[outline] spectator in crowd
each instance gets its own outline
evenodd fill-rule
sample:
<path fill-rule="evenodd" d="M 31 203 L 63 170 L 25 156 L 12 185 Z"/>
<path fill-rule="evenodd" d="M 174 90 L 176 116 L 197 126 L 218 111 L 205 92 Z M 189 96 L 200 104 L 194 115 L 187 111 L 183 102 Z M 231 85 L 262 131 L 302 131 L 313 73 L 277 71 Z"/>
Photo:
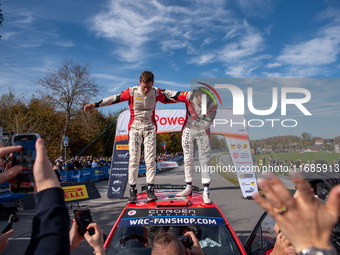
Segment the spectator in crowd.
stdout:
<path fill-rule="evenodd" d="M 63 169 L 63 165 L 61 161 L 59 160 L 56 161 L 55 170 L 60 171 L 64 170 Z"/>
<path fill-rule="evenodd" d="M 106 159 L 105 161 L 104 157 L 100 157 L 99 163 L 100 161 L 100 166 L 106 166 Z"/>
<path fill-rule="evenodd" d="M 76 156 L 73 161 L 75 171 L 76 170 L 82 169 L 81 168 L 81 166 L 79 161 L 79 157 L 77 156 Z"/>
<path fill-rule="evenodd" d="M 110 157 L 107 162 L 107 164 L 109 167 L 110 165 L 111 167 L 112 161 L 111 157 Z"/>
<path fill-rule="evenodd" d="M 81 169 L 87 168 L 86 167 L 86 161 L 85 163 L 84 157 L 81 157 L 79 162 L 80 164 Z"/>
<path fill-rule="evenodd" d="M 92 156 L 87 156 L 86 161 L 86 168 L 91 168 L 92 166 Z"/>
<path fill-rule="evenodd" d="M 335 161 L 337 160 L 334 160 L 332 166 L 332 170 L 339 170 L 339 167 L 337 162 Z"/>
<path fill-rule="evenodd" d="M 95 158 L 94 157 L 92 163 L 91 167 L 93 168 L 98 167 L 98 163 L 97 163 Z"/>
<path fill-rule="evenodd" d="M 74 161 L 73 157 L 69 162 L 67 166 L 67 169 L 70 170 L 75 170 Z"/>
<path fill-rule="evenodd" d="M 61 180 L 60 175 L 60 171 L 64 170 L 62 168 L 62 166 L 59 160 L 57 160 L 56 163 L 57 164 L 53 166 L 53 169 L 55 172 L 59 181 Z"/>
<path fill-rule="evenodd" d="M 190 236 L 193 242 L 193 247 L 192 245 L 191 249 L 187 249 L 173 234 L 166 232 L 161 231 L 156 234 L 156 235 L 154 239 L 154 243 L 151 254 L 154 255 L 184 255 L 188 254 L 197 255 L 204 255 L 204 253 L 199 244 L 198 240 L 195 235 L 192 231 L 189 231 L 185 233 L 186 236 Z"/>
<path fill-rule="evenodd" d="M 31 241 L 26 251 L 27 255 L 36 254 L 34 255 L 47 254 L 70 254 L 70 244 L 68 231 L 69 229 L 69 220 L 68 209 L 65 204 L 64 197 L 64 193 L 60 186 L 59 182 L 53 170 L 47 155 L 43 141 L 40 137 L 36 142 L 36 158 L 33 170 L 36 188 L 36 193 L 34 197 L 36 206 L 36 211 L 33 220 Z M 0 183 L 8 181 L 17 175 L 23 168 L 19 165 L 11 167 L 4 172 L 0 174 Z M 10 146 L 1 148 L 0 149 L 0 158 L 8 154 L 19 151 L 23 148 L 20 146 Z M 8 239 L 10 232 L 3 237 Z"/>
<path fill-rule="evenodd" d="M 258 184 L 267 200 L 258 194 L 253 195 L 254 200 L 274 218 L 279 226 L 282 233 L 292 244 L 295 248 L 296 253 L 301 254 L 319 254 L 321 255 L 336 254 L 333 246 L 330 240 L 332 230 L 338 221 L 340 209 L 340 185 L 336 186 L 330 191 L 326 205 L 314 196 L 311 185 L 304 179 L 299 174 L 295 173 L 292 178 L 299 193 L 295 198 L 290 193 L 285 187 L 280 180 L 273 175 L 269 175 L 266 179 L 259 180 Z"/>

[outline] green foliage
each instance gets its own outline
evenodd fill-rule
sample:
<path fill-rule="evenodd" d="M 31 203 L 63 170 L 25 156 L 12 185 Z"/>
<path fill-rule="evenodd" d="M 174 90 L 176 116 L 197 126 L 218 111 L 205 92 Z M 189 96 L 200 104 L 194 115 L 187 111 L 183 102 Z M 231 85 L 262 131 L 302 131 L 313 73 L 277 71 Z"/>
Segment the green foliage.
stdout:
<path fill-rule="evenodd" d="M 3 127 L 5 132 L 26 133 L 38 133 L 44 139 L 47 149 L 49 157 L 52 161 L 65 153 L 60 153 L 60 145 L 62 142 L 62 136 L 66 120 L 64 111 L 59 111 L 56 104 L 47 97 L 42 96 L 38 97 L 33 96 L 26 101 L 22 100 L 28 96 L 17 96 L 13 90 L 9 89 L 8 93 L 1 95 L 0 100 L 0 126 Z M 109 116 L 105 116 L 101 113 L 97 111 L 92 111 L 88 114 L 84 114 L 83 107 L 79 107 L 70 121 L 69 138 L 69 146 L 67 149 L 67 157 L 68 159 L 76 155 L 108 127 L 112 122 L 116 120 L 119 113 L 110 114 Z M 82 155 L 105 156 L 111 156 L 115 133 L 115 124 L 110 128 L 97 140 L 82 153 Z"/>
<path fill-rule="evenodd" d="M 218 135 L 212 134 L 210 135 L 210 139 L 211 149 L 214 150 L 222 150 L 227 148 L 227 145 L 225 139 L 222 135 Z"/>
<path fill-rule="evenodd" d="M 312 137 L 311 133 L 303 132 L 300 137 L 298 136 L 290 136 L 292 135 L 284 136 L 276 136 L 268 138 L 257 140 L 251 140 L 250 142 L 251 148 L 255 149 L 259 148 L 262 149 L 266 148 L 267 149 L 287 149 L 291 148 L 294 149 L 299 150 L 315 145 L 315 141 L 319 139 L 323 139 L 320 137 Z M 334 149 L 333 146 L 326 145 L 324 144 L 325 149 L 328 150 L 332 151 Z M 340 136 L 334 138 L 334 144 L 340 143 Z"/>
<path fill-rule="evenodd" d="M 168 154 L 175 153 L 181 151 L 182 151 L 181 140 L 181 133 L 179 132 L 175 133 L 157 134 L 157 139 L 156 148 L 157 154 L 160 153 L 162 154 L 165 153 L 163 147 L 160 145 L 164 142 L 162 141 L 165 141 L 166 147 Z"/>
<path fill-rule="evenodd" d="M 340 155 L 340 153 L 317 152 L 309 152 L 301 153 L 293 152 L 290 152 L 286 153 L 282 153 L 262 154 L 256 155 L 254 156 L 255 160 L 255 162 L 259 161 L 262 157 L 265 157 L 267 163 L 269 158 L 271 155 L 274 159 L 283 160 L 287 160 L 288 163 L 291 159 L 294 163 L 298 159 L 306 163 L 313 160 L 315 161 L 318 160 L 325 160 L 331 165 L 333 162 L 333 160 L 337 160 Z"/>

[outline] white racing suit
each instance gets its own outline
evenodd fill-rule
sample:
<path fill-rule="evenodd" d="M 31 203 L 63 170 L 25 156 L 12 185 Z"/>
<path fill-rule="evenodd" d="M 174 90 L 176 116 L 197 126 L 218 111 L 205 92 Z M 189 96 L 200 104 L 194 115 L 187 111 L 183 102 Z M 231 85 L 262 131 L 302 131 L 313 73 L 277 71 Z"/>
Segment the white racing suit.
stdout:
<path fill-rule="evenodd" d="M 185 182 L 189 182 L 192 183 L 193 175 L 194 153 L 194 140 L 196 140 L 198 148 L 199 159 L 202 183 L 203 184 L 210 184 L 210 172 L 208 167 L 210 162 L 211 147 L 210 144 L 210 126 L 216 114 L 217 107 L 213 100 L 207 100 L 207 115 L 202 115 L 201 107 L 197 107 L 196 98 L 192 96 L 192 92 L 185 91 L 180 94 L 177 99 L 182 102 L 185 102 L 186 106 L 186 118 L 185 123 L 182 130 L 182 145 L 184 156 L 184 162 Z"/>
<path fill-rule="evenodd" d="M 176 103 L 171 98 L 180 93 L 178 92 L 170 90 L 162 90 L 155 87 L 146 95 L 142 93 L 139 86 L 134 87 L 130 87 L 119 94 L 108 97 L 96 104 L 96 107 L 106 106 L 118 103 L 124 101 L 129 101 L 129 105 L 131 117 L 128 125 L 129 133 L 129 177 L 128 181 L 130 185 L 136 185 L 138 176 L 139 164 L 141 152 L 141 144 L 144 137 L 144 153 L 146 168 L 146 182 L 149 184 L 155 184 L 156 164 L 155 160 L 156 156 L 156 141 L 157 127 L 155 119 L 155 107 L 157 102 L 159 101 L 163 103 Z"/>

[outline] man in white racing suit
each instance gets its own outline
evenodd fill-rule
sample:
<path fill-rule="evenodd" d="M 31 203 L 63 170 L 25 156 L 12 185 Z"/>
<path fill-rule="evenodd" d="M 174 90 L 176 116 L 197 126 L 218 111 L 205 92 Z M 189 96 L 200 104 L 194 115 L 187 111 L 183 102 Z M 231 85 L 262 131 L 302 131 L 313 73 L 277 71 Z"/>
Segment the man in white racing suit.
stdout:
<path fill-rule="evenodd" d="M 111 105 L 124 101 L 129 101 L 129 105 L 131 117 L 128 125 L 129 133 L 129 172 L 130 196 L 127 200 L 131 203 L 135 203 L 137 199 L 137 191 L 136 186 L 137 182 L 141 149 L 141 144 L 144 137 L 144 150 L 146 169 L 146 181 L 148 185 L 147 193 L 149 202 L 157 199 L 154 193 L 154 186 L 156 170 L 156 164 L 155 160 L 156 156 L 156 141 L 157 127 L 155 119 L 155 107 L 157 102 L 159 101 L 163 103 L 176 103 L 171 98 L 179 94 L 179 92 L 168 90 L 162 90 L 153 86 L 154 82 L 154 76 L 152 72 L 144 71 L 140 77 L 139 86 L 130 87 L 119 94 L 113 95 L 104 99 L 96 103 L 88 104 L 84 107 L 85 113 L 95 108 Z"/>
<path fill-rule="evenodd" d="M 175 99 L 186 104 L 186 119 L 182 131 L 182 145 L 184 156 L 184 166 L 186 189 L 176 194 L 176 196 L 184 197 L 192 195 L 192 187 L 194 155 L 194 140 L 196 140 L 198 148 L 199 159 L 202 182 L 204 187 L 203 196 L 203 202 L 207 204 L 212 203 L 209 194 L 209 186 L 211 181 L 209 167 L 211 150 L 210 141 L 210 126 L 216 114 L 217 104 L 213 96 L 207 88 L 201 87 L 192 91 L 181 92 L 181 94 Z M 207 105 L 205 115 L 202 111 L 202 97 L 206 98 Z"/>

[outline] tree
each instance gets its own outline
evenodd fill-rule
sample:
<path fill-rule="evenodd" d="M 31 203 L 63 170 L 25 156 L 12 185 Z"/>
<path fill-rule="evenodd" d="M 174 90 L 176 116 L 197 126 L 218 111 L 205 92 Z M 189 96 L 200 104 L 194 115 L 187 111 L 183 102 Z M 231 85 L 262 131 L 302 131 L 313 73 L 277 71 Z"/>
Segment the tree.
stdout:
<path fill-rule="evenodd" d="M 302 138 L 302 144 L 303 148 L 305 148 L 309 145 L 312 145 L 312 135 L 310 133 L 304 132 L 303 132 L 301 136 Z"/>
<path fill-rule="evenodd" d="M 33 131 L 31 127 L 34 121 L 28 114 L 28 109 L 24 100 L 25 96 L 17 97 L 15 94 L 13 89 L 9 89 L 9 93 L 1 95 L 0 102 L 0 124 L 7 132 L 24 133 L 29 133 Z"/>
<path fill-rule="evenodd" d="M 0 26 L 2 26 L 2 22 L 4 21 L 2 11 L 2 9 L 0 9 Z M 1 38 L 1 33 L 0 35 L 0 40 Z M 0 5 L 1 7 L 1 3 Z"/>
<path fill-rule="evenodd" d="M 63 129 L 64 121 L 64 115 L 60 112 L 56 111 L 56 104 L 45 98 L 37 98 L 33 96 L 30 100 L 27 105 L 28 111 L 27 115 L 33 120 L 31 123 L 31 128 L 32 132 L 37 133 L 43 138 L 46 146 L 49 158 L 54 160 L 60 156 L 59 145 L 61 133 Z"/>
<path fill-rule="evenodd" d="M 86 102 L 99 92 L 98 86 L 91 77 L 90 72 L 90 64 L 81 65 L 69 60 L 64 60 L 61 67 L 57 70 L 49 69 L 44 78 L 38 80 L 36 83 L 43 88 L 37 91 L 39 93 L 51 101 L 56 103 L 57 108 L 63 111 L 65 115 L 65 124 L 63 132 L 63 136 L 67 136 L 67 131 L 69 130 L 71 118 L 75 116 L 78 110 L 83 107 Z M 62 152 L 62 138 L 61 140 L 61 154 Z"/>

